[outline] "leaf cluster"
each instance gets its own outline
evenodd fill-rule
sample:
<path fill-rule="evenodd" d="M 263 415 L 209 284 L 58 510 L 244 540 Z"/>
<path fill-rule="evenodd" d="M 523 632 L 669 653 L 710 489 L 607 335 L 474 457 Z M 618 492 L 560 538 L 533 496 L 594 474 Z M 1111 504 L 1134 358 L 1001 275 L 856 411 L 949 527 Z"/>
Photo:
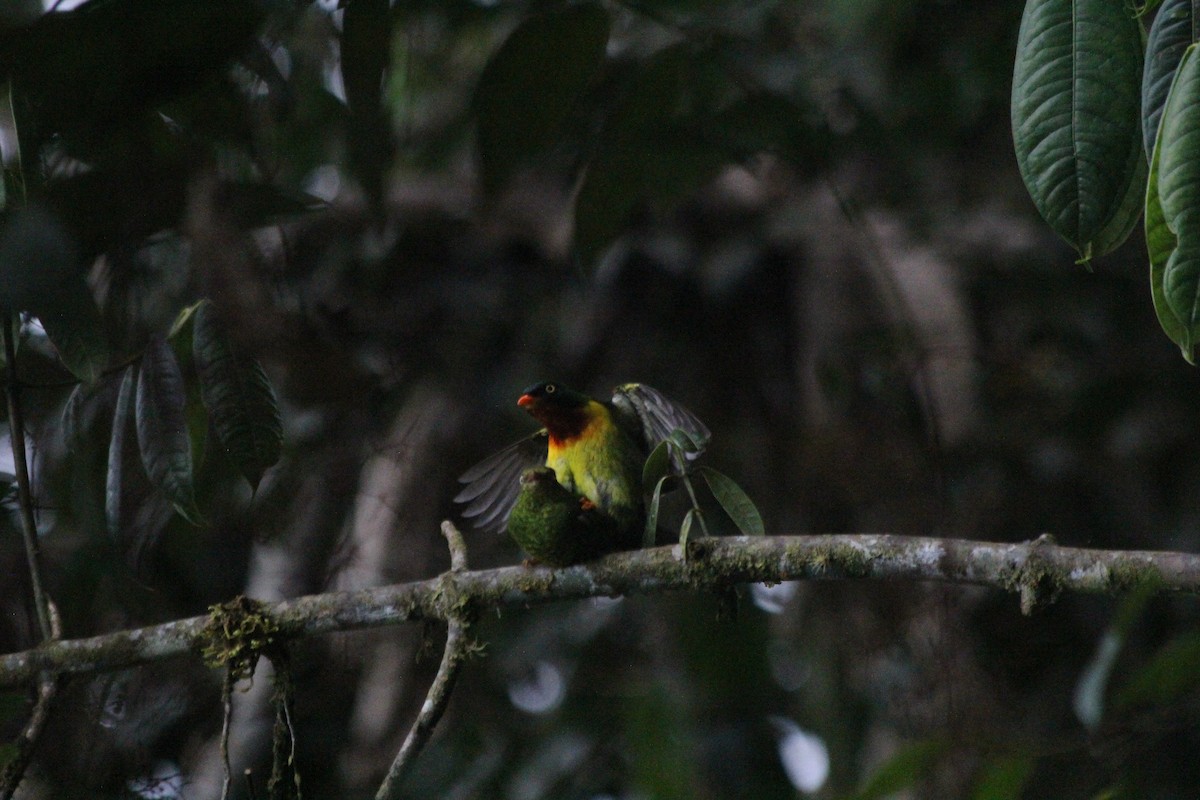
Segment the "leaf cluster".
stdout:
<path fill-rule="evenodd" d="M 1142 20 L 1155 4 L 1138 9 L 1105 0 L 1029 0 L 1025 6 L 1015 62 L 1012 95 L 1012 132 L 1018 163 L 1032 199 L 1046 222 L 1078 251 L 1082 263 L 1110 252 L 1124 242 L 1141 216 L 1144 220 L 1153 306 L 1165 334 L 1179 346 L 1186 360 L 1194 364 L 1197 337 L 1200 330 L 1200 246 L 1196 241 L 1196 216 L 1200 203 L 1200 162 L 1195 157 L 1195 144 L 1200 133 L 1200 69 L 1192 56 L 1198 31 L 1191 0 L 1165 0 L 1158 9 L 1147 36 Z"/>
<path fill-rule="evenodd" d="M 671 488 L 670 483 L 679 483 L 686 489 L 690 505 L 683 518 L 679 532 L 679 541 L 686 555 L 693 526 L 698 524 L 703 535 L 709 535 L 704 513 L 700 506 L 692 479 L 695 475 L 701 477 L 724 512 L 744 536 L 762 536 L 765 532 L 761 516 L 755 504 L 736 482 L 722 473 L 705 465 L 693 467 L 691 462 L 703 451 L 705 443 L 696 441 L 687 431 L 676 428 L 669 437 L 658 443 L 644 462 L 642 479 L 643 491 L 647 498 L 647 510 L 643 541 L 643 547 L 655 546 L 660 522 L 660 507 L 663 493 Z"/>

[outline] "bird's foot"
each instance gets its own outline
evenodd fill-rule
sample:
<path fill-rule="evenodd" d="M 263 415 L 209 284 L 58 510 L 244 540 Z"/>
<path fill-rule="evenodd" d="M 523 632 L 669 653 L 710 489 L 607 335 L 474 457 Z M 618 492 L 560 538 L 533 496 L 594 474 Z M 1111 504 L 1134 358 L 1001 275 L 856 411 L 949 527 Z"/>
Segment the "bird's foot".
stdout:
<path fill-rule="evenodd" d="M 584 497 L 580 499 L 580 506 L 581 510 L 586 511 L 592 510 L 596 508 L 596 504 L 588 498 Z"/>
<path fill-rule="evenodd" d="M 535 568 L 541 566 L 542 563 L 539 559 L 531 557 L 527 557 L 522 562 L 522 566 L 529 569 Z"/>

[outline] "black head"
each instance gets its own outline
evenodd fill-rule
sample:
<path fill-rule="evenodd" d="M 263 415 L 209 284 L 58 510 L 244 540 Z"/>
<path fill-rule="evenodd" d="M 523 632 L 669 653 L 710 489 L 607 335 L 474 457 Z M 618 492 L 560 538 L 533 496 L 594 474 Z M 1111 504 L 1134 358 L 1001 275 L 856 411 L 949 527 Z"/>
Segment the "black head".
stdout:
<path fill-rule="evenodd" d="M 545 382 L 528 387 L 518 400 L 518 405 L 532 412 L 540 408 L 545 409 L 570 409 L 581 408 L 588 403 L 588 397 L 561 384 L 553 382 Z"/>

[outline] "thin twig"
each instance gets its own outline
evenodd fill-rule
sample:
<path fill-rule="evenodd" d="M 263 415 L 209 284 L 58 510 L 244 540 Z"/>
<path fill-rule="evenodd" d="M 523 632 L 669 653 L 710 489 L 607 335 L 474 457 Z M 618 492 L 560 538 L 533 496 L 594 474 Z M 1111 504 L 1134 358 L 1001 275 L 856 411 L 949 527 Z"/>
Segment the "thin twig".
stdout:
<path fill-rule="evenodd" d="M 29 719 L 17 740 L 13 744 L 16 750 L 15 754 L 5 767 L 0 778 L 0 800 L 11 800 L 31 760 L 35 748 L 48 720 L 51 706 L 58 690 L 58 682 L 48 673 L 44 673 L 39 677 L 38 690 L 38 697 Z M 55 606 L 51 603 L 48 607 L 52 638 L 57 639 L 61 637 L 61 619 Z"/>
<path fill-rule="evenodd" d="M 1034 606 L 1058 593 L 1122 595 L 1132 591 L 1200 593 L 1200 552 L 1104 550 L 1061 546 L 1048 541 L 999 543 L 958 539 L 864 534 L 704 538 L 690 543 L 687 561 L 675 545 L 612 554 L 585 564 L 555 569 L 517 566 L 445 574 L 438 578 L 355 591 L 311 595 L 261 606 L 277 626 L 275 635 L 280 642 L 335 632 L 382 627 L 411 621 L 450 620 L 464 605 L 478 611 L 516 609 L 566 600 L 679 591 L 705 592 L 745 583 L 802 580 L 924 581 L 988 587 L 1023 596 Z M 0 655 L 0 688 L 33 682 L 43 670 L 58 674 L 87 674 L 136 666 L 194 652 L 204 641 L 208 615 L 83 639 L 56 641 L 22 652 Z"/>
<path fill-rule="evenodd" d="M 42 641 L 48 643 L 62 638 L 61 621 L 56 609 L 44 590 L 41 578 L 40 559 L 25 441 L 25 430 L 16 365 L 16 344 L 13 330 L 14 316 L 10 309 L 0 313 L 0 330 L 6 362 L 6 387 L 10 440 L 16 475 L 21 529 L 36 614 Z M 53 673 L 43 672 L 38 675 L 38 697 L 27 723 L 15 743 L 16 752 L 0 774 L 0 800 L 10 800 L 22 780 L 49 716 L 52 703 L 57 693 L 58 683 Z"/>
<path fill-rule="evenodd" d="M 234 685 L 234 670 L 230 665 L 226 665 L 222 691 L 223 707 L 223 722 L 220 742 L 220 746 L 223 768 L 223 778 L 221 800 L 227 800 L 231 784 L 231 770 L 229 750 L 229 742 L 232 714 L 232 696 Z"/>
<path fill-rule="evenodd" d="M 3 340 L 6 363 L 6 390 L 8 407 L 10 440 L 15 465 L 21 526 L 35 607 L 42 640 L 47 641 L 53 637 L 47 598 L 41 579 L 40 556 L 26 451 L 24 419 L 19 397 L 19 386 L 16 363 L 16 346 L 13 333 L 14 318 L 11 311 L 4 311 L 0 316 L 0 336 Z"/>
<path fill-rule="evenodd" d="M 465 541 L 461 533 L 452 522 L 446 520 L 441 523 L 441 534 L 446 538 L 451 558 L 451 570 L 454 574 L 468 571 L 467 553 Z"/>
<path fill-rule="evenodd" d="M 441 662 L 422 706 L 412 726 L 376 795 L 376 800 L 393 800 L 400 796 L 400 788 L 405 778 L 410 772 L 417 757 L 431 736 L 447 705 L 462 665 L 472 649 L 467 633 L 468 623 L 460 612 L 449 617 L 447 637 Z M 440 529 L 447 541 L 451 556 L 451 575 L 463 574 L 468 570 L 466 548 L 462 535 L 450 521 L 444 521 Z"/>

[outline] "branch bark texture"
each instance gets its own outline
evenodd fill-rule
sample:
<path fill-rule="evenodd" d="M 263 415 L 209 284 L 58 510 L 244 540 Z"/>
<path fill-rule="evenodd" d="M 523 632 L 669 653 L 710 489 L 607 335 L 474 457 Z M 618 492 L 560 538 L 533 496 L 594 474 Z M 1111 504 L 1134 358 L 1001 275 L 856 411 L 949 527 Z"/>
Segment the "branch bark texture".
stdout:
<path fill-rule="evenodd" d="M 1148 551 L 1113 551 L 1058 546 L 1046 535 L 1033 542 L 1007 544 L 881 534 L 706 538 L 691 542 L 686 557 L 677 545 L 615 554 L 593 562 L 560 569 L 513 567 L 474 571 L 450 571 L 432 579 L 350 592 L 312 595 L 262 606 L 277 625 L 277 636 L 287 639 L 422 620 L 457 620 L 486 609 L 517 608 L 564 600 L 685 590 L 711 591 L 741 583 L 857 579 L 929 581 L 987 586 L 1018 594 L 1025 613 L 1065 592 L 1119 594 L 1134 590 L 1200 593 L 1200 554 Z M 199 651 L 208 619 L 203 616 L 83 639 L 53 641 L 31 650 L 0 656 L 0 688 L 28 683 L 44 671 L 59 675 L 116 670 Z"/>

